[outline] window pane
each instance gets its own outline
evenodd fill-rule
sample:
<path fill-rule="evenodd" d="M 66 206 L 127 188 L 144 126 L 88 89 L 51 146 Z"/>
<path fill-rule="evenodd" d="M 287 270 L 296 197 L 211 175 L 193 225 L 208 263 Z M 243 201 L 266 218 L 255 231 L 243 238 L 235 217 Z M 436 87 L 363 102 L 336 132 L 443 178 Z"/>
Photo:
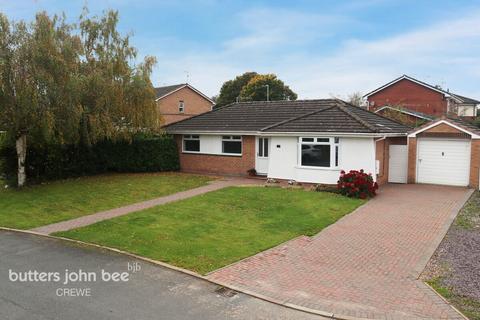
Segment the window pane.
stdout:
<path fill-rule="evenodd" d="M 337 145 L 339 143 L 339 139 L 340 138 L 336 137 L 335 136 L 334 141 Z"/>
<path fill-rule="evenodd" d="M 200 140 L 184 140 L 184 150 L 186 151 L 199 152 L 200 150 Z"/>
<path fill-rule="evenodd" d="M 302 141 L 305 142 L 314 142 L 314 138 L 302 138 Z"/>
<path fill-rule="evenodd" d="M 338 154 L 339 148 L 337 144 L 335 147 L 335 166 L 338 167 L 338 162 L 339 162 L 338 158 Z"/>
<path fill-rule="evenodd" d="M 241 154 L 241 148 L 242 150 L 241 142 L 239 141 L 223 141 L 222 143 L 223 149 L 222 147 L 222 152 L 224 153 Z"/>
<path fill-rule="evenodd" d="M 230 140 L 231 138 L 231 136 L 222 136 L 222 139 L 225 140 Z"/>
<path fill-rule="evenodd" d="M 302 148 L 301 161 L 301 165 L 307 166 L 330 167 L 330 145 L 305 145 L 305 144 L 301 146 Z"/>
<path fill-rule="evenodd" d="M 263 157 L 263 138 L 259 138 L 258 143 L 258 155 L 259 157 Z"/>
<path fill-rule="evenodd" d="M 326 143 L 330 142 L 330 139 L 329 138 L 317 138 L 317 142 L 328 142 Z"/>
<path fill-rule="evenodd" d="M 232 139 L 237 140 L 241 140 L 241 136 L 232 136 Z"/>
<path fill-rule="evenodd" d="M 265 138 L 263 139 L 264 143 L 264 157 L 268 157 L 269 156 L 268 152 L 269 154 L 268 143 L 269 139 L 267 138 Z"/>

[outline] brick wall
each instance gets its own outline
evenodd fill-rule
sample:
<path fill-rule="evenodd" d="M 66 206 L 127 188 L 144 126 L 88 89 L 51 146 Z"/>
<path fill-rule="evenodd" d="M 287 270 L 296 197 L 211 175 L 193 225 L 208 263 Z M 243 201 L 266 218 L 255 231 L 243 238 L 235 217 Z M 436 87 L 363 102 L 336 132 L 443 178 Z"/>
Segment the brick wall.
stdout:
<path fill-rule="evenodd" d="M 404 79 L 368 97 L 368 102 L 374 102 L 374 105 L 371 109 L 372 111 L 382 106 L 389 105 L 401 106 L 408 109 L 431 115 L 438 116 L 446 114 L 447 110 L 447 100 L 445 99 L 443 94 L 427 88 L 409 80 Z"/>
<path fill-rule="evenodd" d="M 164 125 L 179 121 L 196 115 L 210 111 L 212 106 L 212 103 L 188 87 L 185 87 L 157 101 L 157 107 L 159 112 L 162 116 Z M 178 108 L 179 104 L 179 101 L 184 101 L 184 112 L 180 113 Z"/>
<path fill-rule="evenodd" d="M 379 172 L 377 175 L 377 183 L 381 185 L 388 182 L 389 162 L 389 149 L 390 145 L 403 145 L 407 144 L 407 138 L 403 137 L 393 137 L 391 138 L 387 138 L 376 142 L 376 160 L 379 160 Z"/>
<path fill-rule="evenodd" d="M 410 183 L 416 183 L 416 168 L 417 146 L 417 139 L 415 138 L 408 138 L 408 167 L 407 182 Z"/>
<path fill-rule="evenodd" d="M 470 173 L 469 186 L 472 188 L 478 189 L 479 188 L 479 184 L 480 154 L 480 140 L 474 139 L 471 142 L 471 156 Z"/>
<path fill-rule="evenodd" d="M 178 147 L 180 159 L 180 165 L 181 171 L 200 173 L 207 173 L 231 175 L 247 175 L 247 170 L 255 168 L 255 136 L 242 136 L 242 156 L 231 156 L 202 154 L 196 154 L 182 153 L 182 135 L 175 135 Z"/>

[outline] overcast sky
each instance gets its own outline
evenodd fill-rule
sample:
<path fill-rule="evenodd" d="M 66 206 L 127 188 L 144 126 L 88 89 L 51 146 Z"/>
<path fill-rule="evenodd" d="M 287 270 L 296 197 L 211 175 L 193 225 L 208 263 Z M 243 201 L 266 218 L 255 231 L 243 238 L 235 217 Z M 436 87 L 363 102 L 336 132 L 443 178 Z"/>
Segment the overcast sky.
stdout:
<path fill-rule="evenodd" d="M 355 91 L 365 93 L 403 74 L 407 74 L 432 84 L 439 84 L 455 93 L 480 99 L 480 1 L 366 0 L 362 1 L 237 1 L 203 0 L 183 1 L 115 0 L 75 1 L 55 0 L 0 0 L 0 11 L 15 19 L 32 20 L 36 11 L 45 10 L 52 14 L 65 12 L 68 18 L 75 19 L 86 3 L 92 13 L 100 13 L 106 9 L 117 9 L 120 14 L 120 29 L 124 32 L 133 32 L 133 43 L 139 50 L 140 56 L 155 55 L 158 60 L 152 79 L 155 86 L 185 82 L 189 73 L 189 82 L 209 96 L 217 94 L 222 83 L 246 71 L 256 71 L 262 73 L 275 73 L 303 98 L 324 98 L 332 95 L 343 97 Z"/>

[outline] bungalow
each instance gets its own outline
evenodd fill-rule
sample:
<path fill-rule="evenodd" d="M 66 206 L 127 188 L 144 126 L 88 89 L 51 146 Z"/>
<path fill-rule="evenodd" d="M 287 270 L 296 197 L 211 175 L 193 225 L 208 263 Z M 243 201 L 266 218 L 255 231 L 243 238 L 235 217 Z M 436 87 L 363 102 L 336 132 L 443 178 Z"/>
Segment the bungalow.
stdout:
<path fill-rule="evenodd" d="M 167 132 L 175 135 L 179 148 L 181 169 L 185 171 L 237 175 L 245 175 L 249 169 L 255 169 L 258 174 L 271 178 L 293 180 L 303 182 L 333 184 L 337 181 L 342 169 L 346 170 L 363 168 L 366 172 L 375 174 L 380 166 L 376 160 L 376 140 L 391 137 L 405 137 L 410 128 L 391 120 L 335 99 L 320 100 L 255 102 L 235 103 L 173 124 L 166 127 Z"/>
<path fill-rule="evenodd" d="M 174 136 L 178 143 L 181 171 L 233 175 L 246 175 L 250 169 L 255 169 L 257 174 L 272 178 L 312 183 L 333 184 L 337 182 L 341 170 L 362 169 L 372 174 L 378 183 L 428 183 L 474 187 L 478 189 L 480 152 L 480 132 L 476 127 L 457 119 L 442 118 L 413 130 L 409 127 L 375 113 L 356 107 L 337 99 L 310 100 L 234 103 L 167 126 L 166 131 Z"/>

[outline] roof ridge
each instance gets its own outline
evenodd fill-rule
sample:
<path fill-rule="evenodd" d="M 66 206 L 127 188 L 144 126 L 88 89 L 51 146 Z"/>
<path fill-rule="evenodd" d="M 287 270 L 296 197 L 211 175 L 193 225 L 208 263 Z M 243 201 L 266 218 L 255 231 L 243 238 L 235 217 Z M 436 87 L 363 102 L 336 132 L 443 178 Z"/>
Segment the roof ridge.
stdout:
<path fill-rule="evenodd" d="M 270 129 L 283 124 L 296 120 L 300 119 L 304 117 L 308 116 L 321 112 L 328 110 L 335 107 L 335 105 L 320 109 L 297 116 L 284 120 L 279 122 L 260 129 L 259 131 L 269 130 Z"/>
<path fill-rule="evenodd" d="M 266 101 L 262 100 L 248 101 L 242 101 L 234 102 L 232 103 L 245 104 L 261 104 L 286 103 L 286 102 L 290 103 L 294 103 L 317 102 L 333 101 L 336 99 L 328 98 L 321 99 L 323 98 L 319 98 L 317 99 L 308 99 L 288 100 L 274 100 Z"/>
<path fill-rule="evenodd" d="M 345 113 L 360 123 L 360 124 L 376 133 L 379 132 L 379 129 L 366 121 L 346 108 L 345 104 L 346 104 L 343 100 L 337 99 L 337 105 L 338 108 Z M 342 105 L 338 104 L 339 103 L 344 104 Z"/>

